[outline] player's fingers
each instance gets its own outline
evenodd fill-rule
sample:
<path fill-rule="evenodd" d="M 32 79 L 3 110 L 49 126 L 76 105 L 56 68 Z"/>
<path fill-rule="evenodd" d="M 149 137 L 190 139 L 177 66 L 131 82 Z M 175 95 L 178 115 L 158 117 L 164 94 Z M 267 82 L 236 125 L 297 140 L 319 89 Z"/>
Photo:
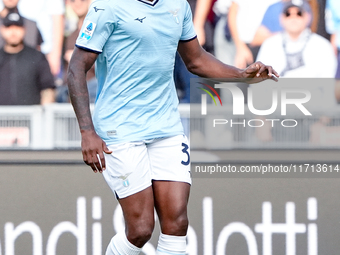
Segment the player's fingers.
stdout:
<path fill-rule="evenodd" d="M 255 63 L 251 65 L 246 69 L 246 73 L 249 74 L 255 73 L 258 72 L 259 68 L 260 70 L 260 65 L 257 63 Z"/>
<path fill-rule="evenodd" d="M 277 82 L 278 80 L 278 78 L 273 74 L 270 79 L 271 79 Z"/>
<path fill-rule="evenodd" d="M 84 160 L 85 163 L 91 167 L 94 173 L 98 173 L 96 172 L 98 171 L 93 161 L 93 157 L 92 154 L 87 154 L 86 159 L 86 161 Z"/>
<path fill-rule="evenodd" d="M 262 64 L 258 71 L 257 75 L 255 76 L 260 77 L 265 71 L 265 74 L 269 74 L 267 75 L 271 76 L 271 73 L 269 73 L 268 66 L 266 66 Z"/>
<path fill-rule="evenodd" d="M 106 168 L 105 158 L 103 153 L 101 152 L 97 154 L 98 159 L 100 164 L 100 167 L 99 172 L 102 173 Z"/>
<path fill-rule="evenodd" d="M 97 173 L 98 171 L 98 169 L 94 163 L 92 162 L 90 165 L 94 173 Z"/>
<path fill-rule="evenodd" d="M 272 67 L 271 66 L 267 66 L 267 69 L 268 75 L 270 78 L 271 79 L 275 81 L 278 81 L 278 79 L 275 73 L 277 72 L 274 73 L 274 71 Z"/>
<path fill-rule="evenodd" d="M 278 75 L 270 65 L 268 68 L 268 75 L 272 80 L 277 81 L 278 81 Z"/>
<path fill-rule="evenodd" d="M 273 70 L 273 74 L 277 77 L 281 77 L 280 76 L 273 68 L 272 72 Z"/>
<path fill-rule="evenodd" d="M 88 165 L 89 165 L 88 160 L 88 156 L 86 151 L 82 151 L 83 159 L 84 163 Z"/>
<path fill-rule="evenodd" d="M 102 168 L 99 156 L 98 154 L 100 153 L 96 153 L 94 157 L 93 158 L 93 164 L 97 171 L 101 172 L 100 173 L 102 172 Z"/>
<path fill-rule="evenodd" d="M 106 168 L 106 163 L 105 158 L 103 153 L 99 153 L 100 160 L 102 168 L 102 170 L 105 170 Z M 110 154 L 113 152 L 109 150 L 106 145 L 104 141 L 102 144 L 103 148 L 103 152 L 106 154 Z"/>
<path fill-rule="evenodd" d="M 102 168 L 102 171 L 101 172 L 105 170 L 106 168 L 106 163 L 104 155 L 102 155 L 104 154 L 100 155 L 100 160 Z"/>
<path fill-rule="evenodd" d="M 112 150 L 111 152 L 103 141 L 103 149 L 104 153 L 108 154 L 112 154 Z"/>

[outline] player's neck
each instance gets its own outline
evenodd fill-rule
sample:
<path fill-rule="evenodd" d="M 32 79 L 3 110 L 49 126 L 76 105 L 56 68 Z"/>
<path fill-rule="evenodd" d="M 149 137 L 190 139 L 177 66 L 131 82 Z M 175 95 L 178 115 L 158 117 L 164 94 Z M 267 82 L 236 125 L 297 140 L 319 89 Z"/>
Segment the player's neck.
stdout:
<path fill-rule="evenodd" d="M 6 44 L 4 47 L 4 51 L 9 54 L 16 54 L 22 51 L 24 47 L 24 45 L 22 42 L 21 44 L 13 46 L 14 45 Z"/>

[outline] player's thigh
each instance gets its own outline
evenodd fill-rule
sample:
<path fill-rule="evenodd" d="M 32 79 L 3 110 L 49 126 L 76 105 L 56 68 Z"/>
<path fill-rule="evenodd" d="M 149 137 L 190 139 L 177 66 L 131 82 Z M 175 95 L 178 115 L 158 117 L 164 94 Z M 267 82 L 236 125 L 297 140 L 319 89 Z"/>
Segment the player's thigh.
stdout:
<path fill-rule="evenodd" d="M 190 150 L 188 141 L 185 135 L 178 135 L 176 136 L 170 137 L 156 140 L 150 144 L 147 145 L 149 158 L 150 162 L 152 180 L 159 180 L 183 182 L 191 184 L 190 161 Z"/>
<path fill-rule="evenodd" d="M 102 173 L 109 186 L 115 194 L 122 208 L 123 213 L 127 229 L 128 237 L 133 240 L 137 239 L 141 236 L 147 236 L 152 232 L 154 224 L 154 202 L 153 191 L 151 185 L 151 171 L 148 153 L 144 142 L 132 142 L 128 143 L 107 146 L 112 153 L 110 154 L 105 154 L 106 166 L 106 170 Z"/>
<path fill-rule="evenodd" d="M 118 200 L 122 208 L 123 213 L 128 236 L 151 235 L 154 227 L 154 198 L 152 186 L 145 189 L 139 192 L 124 198 Z"/>
<path fill-rule="evenodd" d="M 186 215 L 187 206 L 190 192 L 190 184 L 182 182 L 164 181 L 153 181 L 153 190 L 155 202 L 155 206 L 157 211 L 161 212 L 161 216 L 165 216 L 168 218 L 172 218 L 174 219 L 182 215 Z"/>
<path fill-rule="evenodd" d="M 130 142 L 132 143 L 127 143 L 107 146 L 112 153 L 110 154 L 105 154 L 106 165 L 106 169 L 103 173 L 104 178 L 111 189 L 119 199 L 125 198 L 141 191 L 151 186 L 151 171 L 149 157 L 145 143 L 141 142 Z"/>
<path fill-rule="evenodd" d="M 148 146 L 148 150 L 152 175 L 152 184 L 154 193 L 155 205 L 160 221 L 163 234 L 180 235 L 185 235 L 188 221 L 187 218 L 187 206 L 190 190 L 191 181 L 190 170 L 190 156 L 189 145 L 187 139 L 184 135 L 175 136 L 163 139 L 159 139 L 149 145 Z"/>
<path fill-rule="evenodd" d="M 155 204 L 155 206 L 160 222 L 162 233 L 172 235 L 185 235 L 188 227 L 187 207 L 190 190 L 190 184 L 184 182 L 164 181 L 153 181 L 153 189 Z"/>

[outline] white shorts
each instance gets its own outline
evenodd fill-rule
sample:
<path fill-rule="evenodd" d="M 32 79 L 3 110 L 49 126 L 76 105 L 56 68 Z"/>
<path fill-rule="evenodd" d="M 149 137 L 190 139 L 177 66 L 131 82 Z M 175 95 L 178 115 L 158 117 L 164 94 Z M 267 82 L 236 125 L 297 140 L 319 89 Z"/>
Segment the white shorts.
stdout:
<path fill-rule="evenodd" d="M 106 170 L 102 172 L 105 179 L 109 186 L 118 198 L 124 198 L 141 191 L 152 185 L 152 180 L 159 180 L 185 182 L 191 184 L 190 163 L 190 154 L 188 141 L 185 135 L 172 136 L 174 137 L 160 138 L 113 145 L 107 147 L 113 154 L 105 154 L 106 166 Z"/>

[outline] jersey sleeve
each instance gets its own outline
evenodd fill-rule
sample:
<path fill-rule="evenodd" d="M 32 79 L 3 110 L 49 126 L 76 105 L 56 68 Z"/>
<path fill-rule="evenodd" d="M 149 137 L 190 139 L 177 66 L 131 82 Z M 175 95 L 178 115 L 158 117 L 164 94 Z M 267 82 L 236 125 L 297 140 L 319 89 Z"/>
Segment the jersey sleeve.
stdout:
<path fill-rule="evenodd" d="M 101 53 L 105 44 L 107 40 L 114 30 L 116 23 L 112 10 L 112 7 L 108 6 L 108 1 L 104 0 L 99 1 L 94 1 L 91 5 L 84 21 L 76 42 L 76 47 L 89 51 L 97 53 Z"/>
<path fill-rule="evenodd" d="M 185 12 L 184 16 L 182 34 L 180 40 L 183 41 L 189 41 L 195 38 L 196 38 L 196 33 L 194 29 L 191 9 L 189 4 L 186 0 L 185 2 Z"/>

